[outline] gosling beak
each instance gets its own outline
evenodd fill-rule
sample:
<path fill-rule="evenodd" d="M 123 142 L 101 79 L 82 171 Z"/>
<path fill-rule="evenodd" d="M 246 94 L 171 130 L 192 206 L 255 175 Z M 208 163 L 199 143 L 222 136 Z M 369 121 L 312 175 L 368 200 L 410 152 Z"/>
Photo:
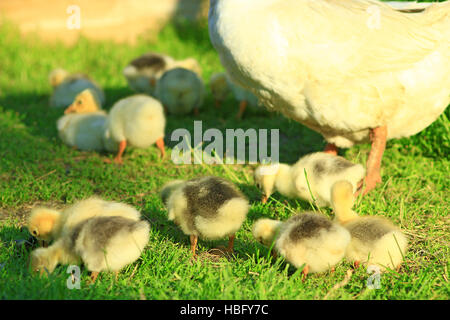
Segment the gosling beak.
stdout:
<path fill-rule="evenodd" d="M 267 203 L 268 200 L 268 196 L 264 195 L 263 194 L 261 201 L 263 204 Z"/>
<path fill-rule="evenodd" d="M 70 105 L 69 107 L 65 109 L 64 114 L 68 114 L 71 113 L 74 108 L 73 105 Z"/>

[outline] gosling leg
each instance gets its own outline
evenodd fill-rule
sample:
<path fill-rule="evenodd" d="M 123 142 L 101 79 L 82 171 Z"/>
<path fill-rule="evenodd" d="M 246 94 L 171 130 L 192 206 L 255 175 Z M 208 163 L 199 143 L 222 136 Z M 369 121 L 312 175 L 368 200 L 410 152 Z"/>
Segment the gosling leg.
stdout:
<path fill-rule="evenodd" d="M 123 163 L 122 156 L 123 153 L 127 145 L 127 144 L 126 140 L 121 140 L 119 144 L 119 149 L 117 154 L 114 160 L 114 162 L 118 164 L 122 164 Z"/>
<path fill-rule="evenodd" d="M 238 114 L 237 113 L 236 119 L 241 119 L 247 107 L 248 103 L 248 102 L 244 100 L 240 102 Z"/>
<path fill-rule="evenodd" d="M 99 272 L 91 272 L 90 278 L 92 283 L 96 283 L 95 282 L 99 274 Z"/>
<path fill-rule="evenodd" d="M 274 261 L 275 260 L 278 258 L 278 255 L 275 249 L 273 247 L 270 253 Z"/>
<path fill-rule="evenodd" d="M 263 204 L 267 203 L 268 199 L 269 198 L 265 195 L 263 195 L 261 199 L 261 201 Z"/>
<path fill-rule="evenodd" d="M 165 156 L 165 146 L 164 141 L 162 136 L 161 138 L 160 138 L 156 141 L 156 145 L 158 149 L 159 149 L 161 153 L 160 157 L 162 160 Z"/>
<path fill-rule="evenodd" d="M 193 255 L 193 257 L 196 257 L 196 249 L 198 240 L 198 236 L 194 235 L 190 235 L 191 251 Z"/>
<path fill-rule="evenodd" d="M 302 271 L 303 276 L 302 277 L 302 281 L 306 281 L 305 280 L 309 272 L 309 266 L 307 265 L 306 264 Z"/>
<path fill-rule="evenodd" d="M 233 251 L 234 245 L 235 235 L 231 235 L 229 238 L 229 240 L 227 250 L 230 253 L 234 252 Z"/>

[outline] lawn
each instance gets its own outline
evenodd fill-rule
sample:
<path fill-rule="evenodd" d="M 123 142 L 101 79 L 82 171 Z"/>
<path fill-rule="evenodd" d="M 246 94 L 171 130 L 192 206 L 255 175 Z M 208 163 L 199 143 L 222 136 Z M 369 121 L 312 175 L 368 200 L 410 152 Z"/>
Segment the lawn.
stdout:
<path fill-rule="evenodd" d="M 113 159 L 113 155 L 78 151 L 64 145 L 58 138 L 55 123 L 63 111 L 47 106 L 51 90 L 47 76 L 53 68 L 63 67 L 71 71 L 82 71 L 90 75 L 103 86 L 107 98 L 106 109 L 110 108 L 114 102 L 133 93 L 127 86 L 121 70 L 131 59 L 147 51 L 165 52 L 179 59 L 190 56 L 198 59 L 203 69 L 203 78 L 206 83 L 211 74 L 222 70 L 218 57 L 209 40 L 206 23 L 167 25 L 156 40 L 143 38 L 132 46 L 82 39 L 71 48 L 60 44 L 46 44 L 33 36 L 21 37 L 13 25 L 5 22 L 0 29 L 0 299 L 448 299 L 449 214 L 450 114 L 449 109 L 431 126 L 413 138 L 389 141 L 383 160 L 383 183 L 367 196 L 358 200 L 356 210 L 363 215 L 380 215 L 388 217 L 401 227 L 409 237 L 410 243 L 402 269 L 381 274 L 379 290 L 366 287 L 370 276 L 364 268 L 359 268 L 346 280 L 346 273 L 353 267 L 345 260 L 337 266 L 335 272 L 310 275 L 303 283 L 300 272 L 280 258 L 274 261 L 267 249 L 253 241 L 251 227 L 255 220 L 262 217 L 285 220 L 295 211 L 317 210 L 313 204 L 285 198 L 276 192 L 266 205 L 259 203 L 260 193 L 253 182 L 253 165 L 175 165 L 168 156 L 162 161 L 156 148 L 126 150 L 123 167 L 104 163 L 105 158 Z M 102 274 L 94 285 L 88 283 L 88 271 L 82 268 L 81 288 L 70 290 L 66 286 L 68 266 L 60 266 L 47 278 L 31 274 L 27 268 L 30 249 L 14 241 L 29 238 L 29 232 L 23 227 L 27 212 L 36 204 L 60 207 L 97 194 L 105 199 L 125 202 L 138 208 L 151 225 L 150 241 L 139 260 L 122 270 L 116 282 L 112 274 Z M 163 184 L 173 179 L 187 179 L 210 174 L 224 177 L 236 183 L 252 203 L 248 217 L 238 234 L 233 257 L 218 259 L 208 254 L 208 250 L 227 241 L 199 241 L 199 259 L 191 259 L 188 238 L 169 220 L 158 193 Z M 249 111 L 240 122 L 234 119 L 239 104 L 230 97 L 217 111 L 209 91 L 200 116 L 168 117 L 165 140 L 169 151 L 178 143 L 170 140 L 172 130 L 183 127 L 193 132 L 194 120 L 203 120 L 203 129 L 216 128 L 224 132 L 228 128 L 243 128 L 280 129 L 280 162 L 293 163 L 302 155 L 323 149 L 325 142 L 320 135 L 279 115 L 258 111 Z M 354 162 L 365 164 L 370 145 L 361 145 L 342 151 L 342 155 Z M 326 208 L 322 212 L 333 218 L 331 210 Z"/>

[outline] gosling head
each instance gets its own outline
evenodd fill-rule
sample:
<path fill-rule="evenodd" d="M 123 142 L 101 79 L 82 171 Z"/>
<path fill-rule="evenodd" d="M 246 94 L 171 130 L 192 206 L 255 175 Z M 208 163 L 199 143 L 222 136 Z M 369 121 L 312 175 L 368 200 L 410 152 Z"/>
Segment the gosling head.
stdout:
<path fill-rule="evenodd" d="M 278 231 L 281 222 L 276 220 L 266 219 L 258 219 L 254 224 L 252 229 L 252 233 L 255 239 L 260 243 L 264 245 L 269 247 L 272 243 Z"/>
<path fill-rule="evenodd" d="M 357 214 L 352 210 L 355 200 L 353 192 L 353 187 L 351 183 L 345 180 L 341 180 L 334 183 L 331 189 L 331 201 L 332 207 L 335 213 L 335 217 L 339 222 L 344 224 L 356 218 L 357 218 Z"/>
<path fill-rule="evenodd" d="M 87 113 L 99 111 L 101 109 L 100 105 L 100 101 L 95 92 L 91 89 L 86 89 L 79 93 L 76 97 L 74 101 L 64 112 L 64 114 L 75 113 Z"/>
<path fill-rule="evenodd" d="M 166 207 L 167 207 L 169 197 L 178 187 L 184 183 L 184 181 L 182 180 L 173 180 L 164 185 L 160 192 L 160 195 L 163 202 Z"/>
<path fill-rule="evenodd" d="M 43 208 L 39 207 L 32 210 L 28 218 L 27 225 L 28 230 L 34 237 L 42 242 L 43 246 L 46 246 L 53 238 L 54 232 L 57 225 L 60 219 L 61 214 L 57 211 L 47 208 Z"/>
<path fill-rule="evenodd" d="M 53 70 L 49 75 L 49 79 L 50 85 L 54 88 L 61 84 L 69 74 L 66 70 L 58 68 L 58 69 Z"/>
<path fill-rule="evenodd" d="M 275 184 L 279 168 L 278 163 L 273 165 L 262 165 L 257 168 L 254 173 L 254 179 L 256 184 L 263 194 L 262 197 L 262 203 L 266 203 L 271 194 L 273 193 L 275 188 Z"/>

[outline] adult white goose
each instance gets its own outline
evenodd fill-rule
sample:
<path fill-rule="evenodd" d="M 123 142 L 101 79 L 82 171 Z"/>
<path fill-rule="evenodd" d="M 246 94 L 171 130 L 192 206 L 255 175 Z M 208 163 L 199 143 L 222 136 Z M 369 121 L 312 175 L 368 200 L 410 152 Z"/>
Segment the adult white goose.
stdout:
<path fill-rule="evenodd" d="M 418 133 L 437 119 L 450 102 L 450 1 L 432 4 L 422 12 L 413 14 L 396 11 L 393 7 L 373 0 L 211 0 L 209 15 L 209 29 L 211 41 L 218 52 L 222 63 L 233 80 L 254 93 L 266 107 L 278 110 L 286 116 L 297 121 L 322 134 L 329 144 L 327 149 L 333 153 L 340 147 L 347 148 L 357 143 L 372 141 L 372 147 L 368 158 L 364 194 L 373 188 L 381 179 L 380 171 L 381 161 L 387 139 L 406 137 Z"/>

